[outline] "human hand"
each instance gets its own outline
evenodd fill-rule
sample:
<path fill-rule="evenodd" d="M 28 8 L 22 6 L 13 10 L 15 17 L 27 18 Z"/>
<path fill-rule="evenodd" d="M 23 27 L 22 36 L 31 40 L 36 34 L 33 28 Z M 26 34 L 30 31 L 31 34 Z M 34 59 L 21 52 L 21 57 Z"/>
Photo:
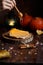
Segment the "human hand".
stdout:
<path fill-rule="evenodd" d="M 3 0 L 2 2 L 3 8 L 4 10 L 8 9 L 9 10 L 14 9 L 12 8 L 16 5 L 16 1 L 14 0 Z"/>

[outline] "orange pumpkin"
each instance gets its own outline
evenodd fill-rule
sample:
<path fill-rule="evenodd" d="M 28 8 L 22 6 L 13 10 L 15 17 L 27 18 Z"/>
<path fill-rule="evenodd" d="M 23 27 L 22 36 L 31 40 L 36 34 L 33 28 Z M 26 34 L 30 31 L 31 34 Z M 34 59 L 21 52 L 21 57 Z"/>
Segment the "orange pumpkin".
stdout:
<path fill-rule="evenodd" d="M 24 27 L 28 25 L 31 21 L 32 20 L 32 16 L 31 16 L 27 14 L 26 13 L 23 17 L 23 18 L 20 22 L 21 26 Z"/>
<path fill-rule="evenodd" d="M 38 30 L 43 30 L 43 18 L 39 17 L 37 17 L 33 18 L 33 19 L 30 23 L 30 28 L 34 30 L 40 29 Z"/>

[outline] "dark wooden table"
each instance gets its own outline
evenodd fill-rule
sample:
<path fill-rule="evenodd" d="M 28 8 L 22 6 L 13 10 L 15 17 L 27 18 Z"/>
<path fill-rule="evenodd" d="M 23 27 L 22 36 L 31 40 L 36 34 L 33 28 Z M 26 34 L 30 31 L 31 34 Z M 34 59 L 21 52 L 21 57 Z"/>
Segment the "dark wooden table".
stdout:
<path fill-rule="evenodd" d="M 28 49 L 30 48 L 24 49 L 20 49 L 19 46 L 20 43 L 18 42 L 14 42 L 9 40 L 9 41 L 3 38 L 2 35 L 3 33 L 8 31 L 9 29 L 4 27 L 0 27 L 0 51 L 2 49 L 6 49 L 7 50 L 11 53 L 12 57 L 7 59 L 0 59 L 0 62 L 15 63 L 43 63 L 43 35 L 39 36 L 37 34 L 33 35 L 36 36 L 33 38 L 36 38 L 32 41 L 35 41 L 32 43 L 34 43 L 36 47 L 34 48 L 32 48 Z"/>

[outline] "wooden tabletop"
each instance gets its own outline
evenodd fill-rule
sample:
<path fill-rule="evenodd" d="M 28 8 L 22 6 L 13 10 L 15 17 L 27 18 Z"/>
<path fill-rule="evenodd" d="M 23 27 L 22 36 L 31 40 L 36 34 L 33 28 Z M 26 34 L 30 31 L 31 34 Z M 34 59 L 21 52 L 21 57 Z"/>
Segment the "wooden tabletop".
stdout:
<path fill-rule="evenodd" d="M 10 55 L 13 57 L 5 59 L 0 59 L 0 62 L 7 62 L 11 63 L 9 62 L 14 63 L 43 63 L 43 35 L 39 36 L 36 34 L 35 35 L 33 34 L 34 35 L 34 39 L 31 43 L 35 45 L 35 48 L 30 48 L 20 49 L 19 46 L 21 43 L 20 42 L 16 42 L 9 40 L 4 39 L 2 36 L 3 33 L 8 31 L 9 30 L 5 28 L 1 28 L 0 26 L 0 31 L 1 29 L 0 34 L 0 50 L 3 49 L 9 50 L 8 51 L 12 54 Z"/>

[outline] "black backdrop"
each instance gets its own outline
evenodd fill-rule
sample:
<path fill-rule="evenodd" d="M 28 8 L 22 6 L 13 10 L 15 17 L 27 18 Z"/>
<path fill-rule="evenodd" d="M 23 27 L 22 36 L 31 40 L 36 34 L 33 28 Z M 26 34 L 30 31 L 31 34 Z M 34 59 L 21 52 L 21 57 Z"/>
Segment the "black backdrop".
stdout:
<path fill-rule="evenodd" d="M 37 16 L 42 17 L 43 17 L 43 0 L 16 0 L 18 9 L 22 12 L 25 13 L 29 13 L 27 14 L 31 15 L 35 17 L 39 17 Z M 6 11 L 3 11 L 2 6 L 2 0 L 0 0 L 0 23 L 2 23 L 3 24 L 6 20 L 7 19 L 11 17 L 14 17 L 16 13 L 17 16 L 17 14 L 16 10 L 9 11 L 11 12 L 4 10 Z"/>

